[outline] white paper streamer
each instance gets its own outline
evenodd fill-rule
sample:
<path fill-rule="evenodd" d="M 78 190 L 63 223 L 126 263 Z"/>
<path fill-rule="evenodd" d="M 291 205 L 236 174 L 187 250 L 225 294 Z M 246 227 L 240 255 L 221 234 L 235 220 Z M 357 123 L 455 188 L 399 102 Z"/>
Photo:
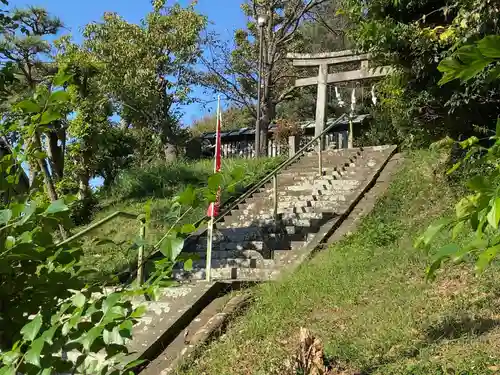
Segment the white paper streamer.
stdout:
<path fill-rule="evenodd" d="M 341 108 L 345 106 L 345 102 L 342 99 L 340 93 L 338 89 L 339 88 L 335 86 L 335 91 L 336 97 L 339 107 L 341 107 Z"/>
<path fill-rule="evenodd" d="M 352 91 L 351 102 L 351 111 L 353 112 L 355 111 L 356 99 L 356 90 L 354 87 Z"/>
<path fill-rule="evenodd" d="M 377 99 L 375 91 L 375 87 L 373 84 L 371 92 L 372 98 L 372 102 L 375 106 L 377 103 Z"/>

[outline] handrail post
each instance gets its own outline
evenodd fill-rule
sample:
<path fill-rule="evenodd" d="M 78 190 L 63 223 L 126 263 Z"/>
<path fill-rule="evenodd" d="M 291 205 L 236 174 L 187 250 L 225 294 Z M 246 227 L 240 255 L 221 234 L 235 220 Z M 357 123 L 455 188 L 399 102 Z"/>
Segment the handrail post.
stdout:
<path fill-rule="evenodd" d="M 143 282 L 144 278 L 144 267 L 143 263 L 144 255 L 144 245 L 146 233 L 146 219 L 144 215 L 142 215 L 138 218 L 139 220 L 140 226 L 139 231 L 140 245 L 138 249 L 138 255 L 137 282 L 140 287 L 141 286 Z"/>
<path fill-rule="evenodd" d="M 277 224 L 278 218 L 278 180 L 276 172 L 273 176 L 273 215 L 275 223 L 276 224 Z"/>
<path fill-rule="evenodd" d="M 322 150 L 322 143 L 321 136 L 320 139 L 318 141 L 318 162 L 319 176 L 322 177 L 323 175 Z"/>
<path fill-rule="evenodd" d="M 212 213 L 209 223 L 208 227 L 207 240 L 206 264 L 206 281 L 209 282 L 211 281 L 211 265 L 212 261 L 213 239 L 213 235 L 214 219 L 213 210 Z"/>

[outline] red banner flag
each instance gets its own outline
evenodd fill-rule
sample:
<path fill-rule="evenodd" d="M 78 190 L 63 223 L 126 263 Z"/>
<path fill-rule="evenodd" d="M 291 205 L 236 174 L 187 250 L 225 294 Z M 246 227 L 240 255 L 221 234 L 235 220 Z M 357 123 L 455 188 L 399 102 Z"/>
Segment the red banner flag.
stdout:
<path fill-rule="evenodd" d="M 216 141 L 215 144 L 215 160 L 214 173 L 219 173 L 221 169 L 221 118 L 220 101 L 220 97 L 219 97 L 217 113 Z M 220 200 L 221 196 L 221 188 L 219 185 L 218 191 L 216 197 L 216 201 L 211 203 L 210 204 L 207 211 L 207 217 L 217 217 L 219 213 Z"/>

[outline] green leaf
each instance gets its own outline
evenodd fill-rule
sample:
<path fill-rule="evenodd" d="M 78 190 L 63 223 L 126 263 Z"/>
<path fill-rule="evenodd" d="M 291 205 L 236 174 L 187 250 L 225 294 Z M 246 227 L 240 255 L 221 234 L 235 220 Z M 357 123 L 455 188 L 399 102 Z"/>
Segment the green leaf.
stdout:
<path fill-rule="evenodd" d="M 85 295 L 84 295 L 80 292 L 78 292 L 73 296 L 72 301 L 73 303 L 76 307 L 81 308 L 85 305 L 86 299 Z"/>
<path fill-rule="evenodd" d="M 187 234 L 195 232 L 197 229 L 195 225 L 191 224 L 184 224 L 181 229 L 181 233 L 183 234 Z"/>
<path fill-rule="evenodd" d="M 135 319 L 141 318 L 145 313 L 147 310 L 147 306 L 145 305 L 141 305 L 134 309 L 130 316 Z"/>
<path fill-rule="evenodd" d="M 61 103 L 68 102 L 70 99 L 68 92 L 61 90 L 60 91 L 56 91 L 52 93 L 49 99 L 49 102 L 50 104 L 55 103 Z"/>
<path fill-rule="evenodd" d="M 72 77 L 72 75 L 64 72 L 65 71 L 59 71 L 55 77 L 54 76 L 53 85 L 56 86 L 62 86 L 69 81 Z"/>
<path fill-rule="evenodd" d="M 209 190 L 213 193 L 217 192 L 222 183 L 222 174 L 220 173 L 216 173 L 209 177 L 208 182 L 208 186 Z"/>
<path fill-rule="evenodd" d="M 37 314 L 33 320 L 22 328 L 20 332 L 23 336 L 24 341 L 33 341 L 36 337 L 42 325 L 42 319 L 41 315 Z"/>
<path fill-rule="evenodd" d="M 423 244 L 424 246 L 428 246 L 438 233 L 445 228 L 450 224 L 450 220 L 446 219 L 442 219 L 437 222 L 429 226 L 422 236 L 417 239 L 414 246 L 418 247 Z"/>
<path fill-rule="evenodd" d="M 146 360 L 138 359 L 140 360 L 135 360 L 128 363 L 127 364 L 123 369 L 124 371 L 132 369 L 146 362 Z"/>
<path fill-rule="evenodd" d="M 113 240 L 109 239 L 97 239 L 92 243 L 96 246 L 99 246 L 111 244 L 112 245 L 118 245 Z"/>
<path fill-rule="evenodd" d="M 9 366 L 16 362 L 21 356 L 21 353 L 18 351 L 14 350 L 8 352 L 2 353 L 0 357 L 3 364 Z"/>
<path fill-rule="evenodd" d="M 59 199 L 51 203 L 47 209 L 46 208 L 45 214 L 53 214 L 61 212 L 68 211 L 69 209 L 66 205 L 63 199 Z"/>
<path fill-rule="evenodd" d="M 32 101 L 27 99 L 20 102 L 16 105 L 16 107 L 22 110 L 26 113 L 37 113 L 41 111 L 41 107 L 36 103 Z"/>
<path fill-rule="evenodd" d="M 36 211 L 37 205 L 35 201 L 32 201 L 28 203 L 30 204 L 25 205 L 22 216 L 22 219 L 17 223 L 20 225 L 24 225 L 31 217 Z"/>
<path fill-rule="evenodd" d="M 105 328 L 101 326 L 97 326 L 92 328 L 81 337 L 81 338 L 77 341 L 81 343 L 85 350 L 90 350 L 91 345 L 92 345 L 97 338 L 100 337 L 104 329 Z"/>
<path fill-rule="evenodd" d="M 484 270 L 491 262 L 496 256 L 498 253 L 500 249 L 500 245 L 496 245 L 496 246 L 488 248 L 483 252 L 480 254 L 476 263 L 475 268 L 476 272 L 479 273 L 483 272 Z"/>
<path fill-rule="evenodd" d="M 190 271 L 193 269 L 193 260 L 191 259 L 189 259 L 184 262 L 184 270 L 189 272 Z"/>
<path fill-rule="evenodd" d="M 123 337 L 120 335 L 118 326 L 115 326 L 111 331 L 109 330 L 104 330 L 103 333 L 103 340 L 105 344 L 110 345 L 112 344 L 123 345 L 124 343 Z"/>
<path fill-rule="evenodd" d="M 487 60 L 479 60 L 471 64 L 459 74 L 460 79 L 464 82 L 466 82 L 475 77 L 484 70 L 487 66 L 493 62 L 493 60 L 489 59 L 485 59 Z"/>
<path fill-rule="evenodd" d="M 131 338 L 132 336 L 132 334 L 133 324 L 131 320 L 126 320 L 120 324 L 119 327 L 119 331 L 121 336 L 127 338 Z"/>
<path fill-rule="evenodd" d="M 491 209 L 488 214 L 487 217 L 488 222 L 494 229 L 498 229 L 498 225 L 500 221 L 500 197 L 498 197 L 494 199 Z"/>
<path fill-rule="evenodd" d="M 106 298 L 102 305 L 102 310 L 105 315 L 108 311 L 110 309 L 116 305 L 121 298 L 121 294 L 119 293 L 112 293 Z"/>
<path fill-rule="evenodd" d="M 466 185 L 470 189 L 477 192 L 487 192 L 491 190 L 491 185 L 490 181 L 483 176 L 477 175 L 479 176 L 475 176 L 468 181 Z"/>
<path fill-rule="evenodd" d="M 12 217 L 12 211 L 9 209 L 2 209 L 4 210 L 0 210 L 0 225 L 4 225 L 8 223 Z"/>
<path fill-rule="evenodd" d="M 26 362 L 34 365 L 38 367 L 40 367 L 40 359 L 41 351 L 42 351 L 45 344 L 43 337 L 40 337 L 31 343 L 29 349 L 26 353 L 24 359 Z"/>
<path fill-rule="evenodd" d="M 497 120 L 496 127 L 496 135 L 499 139 L 500 137 L 500 116 Z"/>
<path fill-rule="evenodd" d="M 494 59 L 500 58 L 500 36 L 496 35 L 491 35 L 485 37 L 478 42 L 478 48 L 482 55 L 489 58 L 496 58 Z"/>
<path fill-rule="evenodd" d="M 465 222 L 464 221 L 460 221 L 453 227 L 452 234 L 452 239 L 454 240 L 457 238 L 459 234 L 463 232 L 465 226 Z"/>
<path fill-rule="evenodd" d="M 440 268 L 442 263 L 445 259 L 450 258 L 453 254 L 457 253 L 460 249 L 457 244 L 451 243 L 439 249 L 437 253 L 433 256 L 431 265 L 426 269 L 426 275 L 428 279 L 434 279 L 436 271 Z"/>
<path fill-rule="evenodd" d="M 54 344 L 52 340 L 55 333 L 59 327 L 59 324 L 54 324 L 56 325 L 51 326 L 48 330 L 44 331 L 41 337 L 42 337 L 44 341 L 50 345 Z"/>
<path fill-rule="evenodd" d="M 12 366 L 4 366 L 0 368 L 0 375 L 16 375 L 16 368 Z"/>
<path fill-rule="evenodd" d="M 163 242 L 160 249 L 163 255 L 172 261 L 175 261 L 177 257 L 180 253 L 182 250 L 184 246 L 184 239 L 175 237 L 167 237 Z"/>
<path fill-rule="evenodd" d="M 455 210 L 457 219 L 461 219 L 473 212 L 475 209 L 475 207 L 473 203 L 470 198 L 471 197 L 463 197 L 455 206 Z"/>
<path fill-rule="evenodd" d="M 462 165 L 462 161 L 459 161 L 456 163 L 446 172 L 448 175 L 453 173 L 454 172 Z"/>
<path fill-rule="evenodd" d="M 55 121 L 59 120 L 63 117 L 61 113 L 49 109 L 49 110 L 43 113 L 41 119 L 39 123 L 40 125 L 44 125 L 49 124 Z"/>
<path fill-rule="evenodd" d="M 194 203 L 196 199 L 196 192 L 192 186 L 188 186 L 181 194 L 174 199 L 175 201 L 184 206 L 192 206 Z"/>

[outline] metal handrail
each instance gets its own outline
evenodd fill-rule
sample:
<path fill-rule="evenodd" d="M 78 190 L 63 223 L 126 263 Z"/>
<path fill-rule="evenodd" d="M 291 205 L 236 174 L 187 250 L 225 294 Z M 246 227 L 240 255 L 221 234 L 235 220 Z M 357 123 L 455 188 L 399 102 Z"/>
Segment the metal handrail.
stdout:
<path fill-rule="evenodd" d="M 83 230 L 60 242 L 55 245 L 56 249 L 74 241 L 82 237 L 88 233 L 96 229 L 118 217 L 122 217 L 130 219 L 135 219 L 139 220 L 140 224 L 139 232 L 139 236 L 143 243 L 145 239 L 146 219 L 145 214 L 139 214 L 139 215 L 121 211 L 116 211 L 108 216 L 93 224 Z M 138 248 L 138 260 L 137 279 L 139 284 L 141 284 L 143 279 L 143 271 L 144 245 L 145 244 L 141 243 Z"/>
<path fill-rule="evenodd" d="M 214 223 L 218 222 L 233 210 L 246 199 L 253 194 L 264 185 L 273 179 L 280 171 L 289 166 L 305 153 L 308 149 L 328 132 L 341 122 L 345 116 L 341 116 L 324 129 L 320 134 L 316 136 L 292 156 L 283 162 L 264 177 L 260 181 L 256 183 L 248 190 L 232 202 L 221 213 L 218 217 L 214 219 Z M 196 232 L 192 237 L 199 237 L 207 231 L 206 227 L 202 230 Z M 321 153 L 319 152 L 320 157 L 319 160 L 319 168 L 322 169 Z M 210 218 L 206 216 L 200 220 L 200 223 Z M 321 151 L 321 141 L 319 149 Z M 322 175 L 322 170 L 320 172 Z"/>

